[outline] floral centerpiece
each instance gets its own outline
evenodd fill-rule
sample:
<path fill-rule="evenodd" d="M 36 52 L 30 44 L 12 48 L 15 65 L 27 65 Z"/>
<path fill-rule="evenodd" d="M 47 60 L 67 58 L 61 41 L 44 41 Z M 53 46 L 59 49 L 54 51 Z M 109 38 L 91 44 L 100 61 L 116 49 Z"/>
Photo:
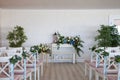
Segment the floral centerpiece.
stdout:
<path fill-rule="evenodd" d="M 79 52 L 82 52 L 83 53 L 82 49 L 80 48 L 84 46 L 81 44 L 85 42 L 81 40 L 80 37 L 80 36 L 71 37 L 67 37 L 63 36 L 58 33 L 55 33 L 56 37 L 57 37 L 55 41 L 54 39 L 54 43 L 56 43 L 58 47 L 56 48 L 59 49 L 60 48 L 60 44 L 68 44 L 72 45 L 75 49 L 78 55 L 79 56 L 80 56 Z"/>
<path fill-rule="evenodd" d="M 39 53 L 50 53 L 50 47 L 46 44 L 40 44 L 39 47 Z"/>
<path fill-rule="evenodd" d="M 39 53 L 50 53 L 50 47 L 46 44 L 39 44 L 41 45 L 37 45 L 31 46 L 30 51 L 34 53 L 38 52 Z"/>

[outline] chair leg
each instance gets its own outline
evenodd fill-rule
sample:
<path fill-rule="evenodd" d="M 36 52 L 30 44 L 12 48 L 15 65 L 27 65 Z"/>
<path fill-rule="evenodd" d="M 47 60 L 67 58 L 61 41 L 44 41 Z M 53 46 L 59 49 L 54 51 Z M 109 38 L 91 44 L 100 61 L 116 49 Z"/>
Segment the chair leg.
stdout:
<path fill-rule="evenodd" d="M 32 73 L 30 73 L 30 80 L 32 80 Z"/>
<path fill-rule="evenodd" d="M 38 66 L 38 73 L 37 71 L 38 75 L 38 80 L 40 80 L 40 70 Z"/>
<path fill-rule="evenodd" d="M 99 77 L 97 72 L 95 72 L 95 80 L 99 80 Z"/>
<path fill-rule="evenodd" d="M 86 73 L 87 69 L 87 65 L 85 63 L 85 76 L 87 75 L 87 71 Z"/>
<path fill-rule="evenodd" d="M 106 75 L 104 75 L 103 80 L 107 80 Z"/>
<path fill-rule="evenodd" d="M 92 68 L 90 66 L 89 71 L 89 80 L 92 80 Z"/>
<path fill-rule="evenodd" d="M 85 64 L 85 73 L 84 80 L 86 80 L 87 74 L 87 64 Z"/>
<path fill-rule="evenodd" d="M 41 74 L 42 77 L 43 75 L 43 62 L 40 67 L 41 69 L 40 68 Z"/>

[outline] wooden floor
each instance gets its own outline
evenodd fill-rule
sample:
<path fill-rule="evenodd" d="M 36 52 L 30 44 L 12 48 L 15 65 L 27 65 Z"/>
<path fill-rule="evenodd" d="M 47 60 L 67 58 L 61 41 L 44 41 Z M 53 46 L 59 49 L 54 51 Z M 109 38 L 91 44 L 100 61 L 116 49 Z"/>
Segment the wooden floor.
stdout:
<path fill-rule="evenodd" d="M 70 63 L 47 63 L 49 64 L 45 64 L 44 67 L 44 76 L 40 78 L 43 78 L 40 80 L 84 80 L 84 66 L 85 68 L 84 63 L 78 63 L 74 64 Z"/>

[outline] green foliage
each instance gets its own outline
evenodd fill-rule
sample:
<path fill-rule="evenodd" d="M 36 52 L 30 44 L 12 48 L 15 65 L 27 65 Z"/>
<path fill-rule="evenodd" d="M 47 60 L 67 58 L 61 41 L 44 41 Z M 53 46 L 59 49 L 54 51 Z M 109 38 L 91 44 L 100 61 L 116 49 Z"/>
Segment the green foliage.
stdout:
<path fill-rule="evenodd" d="M 120 55 L 116 55 L 118 56 L 115 56 L 115 61 L 118 63 L 120 63 Z"/>
<path fill-rule="evenodd" d="M 101 53 L 103 54 L 101 55 L 105 56 L 109 56 L 109 53 L 105 51 Z"/>
<path fill-rule="evenodd" d="M 100 54 L 101 52 L 101 55 L 105 56 L 109 56 L 109 53 L 105 51 L 105 48 L 99 47 L 97 47 L 96 45 L 91 48 L 89 49 L 93 52 L 97 52 L 95 53 Z"/>
<path fill-rule="evenodd" d="M 37 45 L 31 46 L 30 51 L 34 53 L 38 52 L 39 53 L 50 53 L 51 52 L 49 47 L 47 46 L 49 45 L 43 44 L 39 44 L 41 45 Z"/>
<path fill-rule="evenodd" d="M 103 47 L 115 47 L 120 45 L 120 36 L 117 29 L 115 25 L 111 26 L 107 25 L 101 25 L 101 29 L 99 30 L 98 31 L 99 35 L 95 37 L 95 40 L 98 41 L 98 46 Z"/>
<path fill-rule="evenodd" d="M 47 44 L 40 44 L 39 47 L 39 51 L 37 52 L 42 53 L 51 53 L 50 48 L 50 46 L 49 48 Z"/>
<path fill-rule="evenodd" d="M 14 56 L 10 58 L 10 63 L 14 64 L 18 62 L 18 61 L 22 59 L 20 58 L 22 57 L 15 55 Z"/>
<path fill-rule="evenodd" d="M 83 53 L 82 49 L 80 48 L 83 47 L 82 43 L 85 43 L 77 36 L 75 37 L 74 37 L 72 41 L 74 42 L 72 44 L 76 51 L 78 55 L 79 56 L 80 56 L 79 51 Z M 71 40 L 70 39 L 70 41 L 71 41 Z M 70 44 L 71 44 L 71 43 L 70 42 Z"/>
<path fill-rule="evenodd" d="M 57 42 L 55 42 L 58 46 L 58 50 L 60 46 L 60 44 L 71 44 L 75 49 L 78 55 L 79 56 L 80 56 L 79 52 L 82 52 L 83 53 L 82 49 L 80 48 L 83 47 L 83 44 L 81 44 L 85 42 L 81 40 L 79 36 L 71 37 L 67 37 L 63 36 L 58 33 L 56 34 L 57 36 L 57 40 L 54 40 Z"/>
<path fill-rule="evenodd" d="M 34 53 L 35 54 L 38 52 L 39 48 L 39 46 L 37 45 L 32 46 L 30 48 L 30 52 Z"/>
<path fill-rule="evenodd" d="M 25 51 L 23 51 L 22 56 L 25 60 L 26 58 L 27 56 L 28 58 L 28 53 Z"/>
<path fill-rule="evenodd" d="M 27 37 L 24 32 L 24 28 L 21 27 L 21 26 L 18 26 L 14 27 L 14 30 L 8 33 L 7 38 L 9 41 L 9 46 L 12 47 L 21 47 L 23 43 L 27 40 Z"/>

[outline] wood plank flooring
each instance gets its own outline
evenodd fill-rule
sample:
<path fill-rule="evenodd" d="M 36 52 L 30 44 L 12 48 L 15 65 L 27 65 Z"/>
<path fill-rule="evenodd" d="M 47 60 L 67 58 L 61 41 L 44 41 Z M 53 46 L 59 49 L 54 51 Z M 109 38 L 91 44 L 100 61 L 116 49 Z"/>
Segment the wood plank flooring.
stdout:
<path fill-rule="evenodd" d="M 84 66 L 85 68 L 84 63 L 78 63 L 74 64 L 70 63 L 48 63 L 44 65 L 44 75 L 40 78 L 43 78 L 40 80 L 84 80 Z"/>

